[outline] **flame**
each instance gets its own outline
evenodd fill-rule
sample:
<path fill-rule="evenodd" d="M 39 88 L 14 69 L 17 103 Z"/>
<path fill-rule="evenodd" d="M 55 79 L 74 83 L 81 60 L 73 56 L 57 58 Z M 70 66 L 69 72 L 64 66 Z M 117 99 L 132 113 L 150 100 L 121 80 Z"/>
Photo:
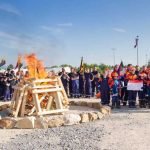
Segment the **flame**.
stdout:
<path fill-rule="evenodd" d="M 35 54 L 29 54 L 31 55 L 26 55 L 25 58 L 27 65 L 29 73 L 29 78 L 34 78 L 39 79 L 48 77 L 47 76 L 47 74 L 45 70 L 44 65 L 42 61 L 38 60 Z"/>
<path fill-rule="evenodd" d="M 40 60 L 39 61 L 38 59 L 37 64 L 38 78 L 42 79 L 40 78 L 46 78 L 48 76 L 46 71 L 45 70 L 43 62 Z"/>

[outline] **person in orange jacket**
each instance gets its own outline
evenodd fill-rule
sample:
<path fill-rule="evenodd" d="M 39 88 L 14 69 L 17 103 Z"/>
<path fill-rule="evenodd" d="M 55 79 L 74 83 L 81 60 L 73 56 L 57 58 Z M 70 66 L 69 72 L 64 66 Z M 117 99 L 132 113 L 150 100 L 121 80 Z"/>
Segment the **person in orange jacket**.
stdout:
<path fill-rule="evenodd" d="M 113 72 L 111 73 L 111 77 L 115 76 L 113 75 L 118 75 L 118 65 L 115 65 Z"/>
<path fill-rule="evenodd" d="M 116 108 L 120 108 L 120 101 L 119 97 L 120 93 L 120 83 L 118 77 L 118 73 L 113 73 L 112 76 L 112 81 L 110 85 L 111 92 L 112 98 L 112 109 L 116 107 Z"/>

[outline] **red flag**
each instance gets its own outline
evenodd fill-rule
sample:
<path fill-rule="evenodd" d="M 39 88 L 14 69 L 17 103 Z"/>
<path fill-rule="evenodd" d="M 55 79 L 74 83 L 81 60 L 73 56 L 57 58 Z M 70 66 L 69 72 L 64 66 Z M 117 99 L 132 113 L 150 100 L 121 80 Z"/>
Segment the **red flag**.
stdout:
<path fill-rule="evenodd" d="M 84 66 L 83 61 L 83 57 L 81 57 L 80 69 L 79 70 L 80 72 L 84 71 Z"/>
<path fill-rule="evenodd" d="M 22 62 L 22 58 L 20 54 L 18 57 L 18 58 L 15 69 L 19 68 L 17 69 L 20 70 L 20 68 L 23 66 Z"/>
<path fill-rule="evenodd" d="M 139 37 L 138 35 L 135 40 L 135 43 L 134 48 L 138 47 L 138 43 Z"/>
<path fill-rule="evenodd" d="M 120 77 L 120 73 L 123 69 L 124 65 L 123 66 L 123 62 L 122 60 L 117 71 L 117 72 Z"/>

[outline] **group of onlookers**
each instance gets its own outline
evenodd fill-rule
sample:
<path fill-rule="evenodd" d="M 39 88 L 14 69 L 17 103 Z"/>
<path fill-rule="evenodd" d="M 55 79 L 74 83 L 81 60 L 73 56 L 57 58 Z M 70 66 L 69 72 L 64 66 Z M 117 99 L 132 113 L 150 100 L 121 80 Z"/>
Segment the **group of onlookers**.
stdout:
<path fill-rule="evenodd" d="M 135 67 L 131 64 L 127 65 L 127 66 L 120 69 L 120 65 L 116 65 L 113 70 L 106 69 L 103 74 L 100 74 L 95 67 L 92 69 L 84 68 L 86 69 L 78 71 L 74 68 L 72 68 L 70 73 L 66 73 L 65 69 L 63 68 L 62 67 L 62 72 L 59 73 L 59 77 L 60 76 L 66 92 L 68 96 L 72 98 L 76 98 L 83 97 L 88 98 L 96 96 L 100 97 L 102 105 L 110 105 L 110 103 L 113 109 L 114 107 L 119 108 L 122 102 L 123 106 L 127 105 L 127 102 L 130 108 L 135 108 L 136 106 L 136 99 L 138 95 L 139 102 L 139 106 L 142 107 L 146 107 L 146 106 L 150 107 L 150 68 L 144 66 L 140 68 L 139 66 L 135 66 Z M 134 81 L 133 84 L 137 82 L 143 83 L 141 89 L 137 90 L 128 89 L 128 86 L 131 81 Z"/>
<path fill-rule="evenodd" d="M 20 80 L 21 79 L 25 77 L 26 74 L 27 76 L 28 72 L 24 73 L 23 71 L 19 71 L 15 73 L 15 71 L 13 70 L 8 69 L 8 70 L 2 73 L 0 73 L 0 100 L 6 101 L 10 101 L 13 95 L 14 88 L 13 88 Z"/>
<path fill-rule="evenodd" d="M 62 68 L 62 72 L 59 73 L 59 77 L 60 76 L 66 92 L 69 97 L 74 98 L 84 97 L 88 98 L 96 96 L 94 95 L 99 92 L 99 82 L 98 84 L 99 77 L 99 73 L 95 67 L 93 70 L 87 68 L 87 69 L 78 72 L 76 68 L 71 68 L 71 72 L 67 74 L 64 68 Z"/>
<path fill-rule="evenodd" d="M 137 66 L 135 67 L 131 64 L 127 65 L 127 66 L 120 69 L 119 65 L 114 66 L 113 70 L 107 69 L 105 69 L 104 73 L 100 74 L 97 69 L 96 67 L 95 67 L 91 69 L 86 68 L 78 70 L 75 68 L 71 68 L 71 72 L 67 73 L 63 67 L 62 71 L 56 74 L 60 76 L 63 85 L 68 97 L 73 98 L 78 98 L 82 97 L 87 98 L 96 97 L 101 99 L 101 103 L 104 105 L 111 105 L 113 109 L 114 108 L 120 108 L 121 104 L 124 106 L 128 105 L 131 109 L 136 107 L 136 99 L 138 95 L 138 101 L 140 108 L 144 107 L 145 108 L 146 106 L 150 107 L 150 68 L 145 66 L 141 67 L 141 68 Z M 29 73 L 27 70 L 26 72 L 20 71 L 16 72 L 16 73 L 12 70 L 8 70 L 3 73 L 0 73 L 0 100 L 7 101 L 9 101 L 12 97 L 14 89 L 12 88 L 23 78 L 27 78 L 29 77 Z M 136 83 L 142 83 L 141 89 L 137 90 L 129 88 L 129 84 L 133 84 Z M 55 72 L 51 71 L 48 73 L 48 77 L 51 77 L 56 76 Z"/>

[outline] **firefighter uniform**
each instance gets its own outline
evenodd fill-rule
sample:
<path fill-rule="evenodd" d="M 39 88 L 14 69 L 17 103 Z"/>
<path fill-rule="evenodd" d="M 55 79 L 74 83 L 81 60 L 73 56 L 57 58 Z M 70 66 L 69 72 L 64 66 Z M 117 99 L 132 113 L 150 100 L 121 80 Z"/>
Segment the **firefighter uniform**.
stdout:
<path fill-rule="evenodd" d="M 86 98 L 90 98 L 92 95 L 92 84 L 91 83 L 94 77 L 93 78 L 93 74 L 89 72 L 85 72 L 84 74 L 85 80 L 85 94 Z"/>
<path fill-rule="evenodd" d="M 140 73 L 139 74 L 139 80 L 142 80 L 143 82 L 143 87 L 141 91 L 138 91 L 139 100 L 139 104 L 140 108 L 146 108 L 146 94 L 147 84 L 146 80 L 147 76 L 146 72 L 142 72 Z"/>
<path fill-rule="evenodd" d="M 118 73 L 117 72 L 113 72 L 112 74 L 112 78 L 110 86 L 111 90 L 112 100 L 112 109 L 116 107 L 116 108 L 120 108 L 120 101 L 119 97 L 120 87 L 120 83 L 118 79 Z"/>
<path fill-rule="evenodd" d="M 95 69 L 92 73 L 94 77 L 94 78 L 92 82 L 92 97 L 94 97 L 97 92 L 98 94 L 98 79 L 99 81 L 98 75 L 98 71 L 96 70 Z M 95 92 L 96 92 L 96 93 L 95 94 Z"/>
<path fill-rule="evenodd" d="M 79 98 L 79 75 L 75 70 L 71 75 L 72 91 L 72 97 L 75 98 Z"/>
<path fill-rule="evenodd" d="M 84 74 L 85 73 L 81 72 L 79 74 L 79 89 L 80 97 L 84 97 Z"/>
<path fill-rule="evenodd" d="M 128 91 L 128 96 L 129 104 L 129 108 L 135 108 L 136 107 L 135 103 L 136 105 L 136 101 L 137 91 L 129 90 Z M 130 73 L 128 74 L 127 78 L 129 81 L 132 80 L 136 80 L 137 79 L 137 75 L 135 73 L 135 68 L 132 68 Z"/>

